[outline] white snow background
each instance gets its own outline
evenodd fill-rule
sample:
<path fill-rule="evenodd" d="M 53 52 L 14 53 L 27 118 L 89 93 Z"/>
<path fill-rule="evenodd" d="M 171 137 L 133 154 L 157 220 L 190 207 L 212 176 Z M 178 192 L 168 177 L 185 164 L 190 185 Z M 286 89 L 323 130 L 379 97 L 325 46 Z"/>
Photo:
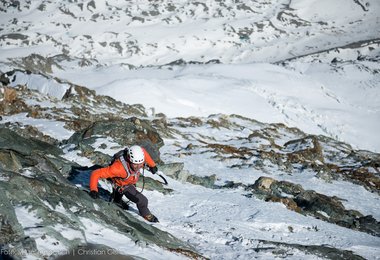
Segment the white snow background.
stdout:
<path fill-rule="evenodd" d="M 315 23 L 319 21 L 333 21 L 338 31 L 334 36 L 328 32 L 314 31 L 307 37 L 298 38 L 287 37 L 272 40 L 270 32 L 266 31 L 256 40 L 242 47 L 239 52 L 223 38 L 220 27 L 225 21 L 221 18 L 190 21 L 176 26 L 152 22 L 142 25 L 135 21 L 128 21 L 128 32 L 138 40 L 145 53 L 130 57 L 113 52 L 107 52 L 99 45 L 85 46 L 80 39 L 70 42 L 70 52 L 79 56 L 84 50 L 91 49 L 93 56 L 103 63 L 100 67 L 93 66 L 61 70 L 54 66 L 52 75 L 95 90 L 98 94 L 107 95 L 128 104 L 140 103 L 150 110 L 152 118 L 155 113 L 165 113 L 168 117 L 191 116 L 206 116 L 217 113 L 242 115 L 265 123 L 283 123 L 290 127 L 297 127 L 306 133 L 326 135 L 348 143 L 354 148 L 380 152 L 380 73 L 372 74 L 350 61 L 336 69 L 329 63 L 336 54 L 343 60 L 354 60 L 350 51 L 318 56 L 323 62 L 314 62 L 312 57 L 292 61 L 286 66 L 277 65 L 271 62 L 293 57 L 293 53 L 303 54 L 308 49 L 316 52 L 324 48 L 342 46 L 351 42 L 375 38 L 380 35 L 380 1 L 367 1 L 370 7 L 364 16 L 358 14 L 359 6 L 352 1 L 290 1 L 300 17 Z M 160 220 L 158 227 L 193 245 L 203 254 L 211 259 L 250 259 L 254 255 L 264 259 L 272 259 L 272 253 L 255 253 L 254 249 L 259 246 L 258 239 L 304 244 L 327 245 L 346 250 L 351 250 L 367 259 L 380 259 L 380 239 L 361 232 L 350 230 L 287 210 L 283 205 L 245 197 L 243 190 L 214 190 L 169 179 L 169 188 L 175 191 L 171 196 L 152 191 L 143 191 L 149 199 L 150 208 Z M 362 214 L 370 214 L 380 221 L 380 208 L 379 197 L 356 185 L 340 181 L 327 183 L 310 175 L 283 176 L 281 171 L 272 174 L 277 178 L 299 183 L 306 189 L 313 189 L 326 195 L 341 197 L 346 208 L 359 210 Z M 144 248 L 132 245 L 128 238 L 121 242 L 120 235 L 87 219 L 89 228 L 83 240 L 89 242 L 98 242 L 117 247 L 121 252 L 151 259 L 179 259 L 183 257 L 155 247 Z M 221 181 L 232 178 L 248 185 L 265 174 L 251 169 L 230 169 L 207 158 L 198 157 L 184 162 L 186 170 L 198 175 L 207 175 L 211 172 L 219 172 Z M 65 40 L 65 34 L 82 35 L 95 28 L 90 22 L 74 24 L 68 32 L 58 27 L 46 27 L 47 21 L 58 18 L 53 15 L 42 16 L 35 8 L 18 19 L 26 21 L 33 25 L 27 32 L 31 37 L 37 32 L 44 32 Z M 47 56 L 57 54 L 58 50 L 46 40 L 47 44 L 33 45 L 1 44 L 0 61 L 35 53 Z M 17 121 L 36 126 L 45 133 L 61 140 L 71 135 L 61 124 L 47 123 L 42 120 L 31 120 L 22 115 L 4 117 L 2 122 Z M 160 65 L 174 60 L 179 57 L 188 60 L 201 60 L 202 54 L 204 60 L 218 57 L 224 64 L 198 64 L 179 66 L 129 69 L 125 64 L 141 65 L 146 64 Z M 25 84 L 44 93 L 58 97 L 65 92 L 53 82 L 41 83 L 40 79 L 34 78 L 18 78 L 12 85 Z M 101 38 L 111 37 L 107 30 L 124 32 L 126 20 L 119 23 L 111 24 L 99 21 L 92 34 Z M 166 140 L 161 152 L 164 162 L 181 161 L 175 155 L 176 148 L 172 140 Z M 21 224 L 26 228 L 37 221 L 25 208 L 19 208 L 16 212 Z M 41 251 L 54 250 L 49 239 L 44 240 L 38 239 L 36 244 Z M 237 24 L 258 19 L 247 14 L 228 22 Z M 91 165 L 87 160 L 69 152 L 65 156 L 84 165 Z M 193 40 L 189 35 L 196 35 L 201 39 L 203 34 L 212 39 L 213 45 L 208 41 Z M 60 230 L 68 236 L 81 237 L 75 230 Z M 295 250 L 288 258 L 300 259 L 306 256 Z M 174 54 L 165 47 L 170 42 L 179 50 Z M 379 62 L 367 62 L 367 67 L 379 70 Z M 12 19 L 12 12 L 0 18 L 2 24 Z M 106 8 L 103 1 L 96 1 L 98 8 Z M 265 13 L 268 17 L 276 10 L 274 6 Z M 305 34 L 302 28 L 294 28 L 294 32 Z M 149 47 L 153 41 L 159 47 L 154 50 Z M 1 71 L 7 71 L 8 67 L 1 63 Z M 215 138 L 223 138 L 223 133 L 215 133 Z M 371 55 L 378 55 L 380 50 L 376 49 Z M 363 47 L 361 53 L 367 54 L 367 48 Z M 98 241 L 99 237 L 94 233 L 101 233 L 102 239 Z M 53 9 L 44 12 L 55 14 Z M 63 24 L 67 17 L 60 17 Z M 37 237 L 41 234 L 27 234 Z M 315 255 L 308 259 L 318 259 Z M 110 2 L 122 4 L 115 0 Z"/>

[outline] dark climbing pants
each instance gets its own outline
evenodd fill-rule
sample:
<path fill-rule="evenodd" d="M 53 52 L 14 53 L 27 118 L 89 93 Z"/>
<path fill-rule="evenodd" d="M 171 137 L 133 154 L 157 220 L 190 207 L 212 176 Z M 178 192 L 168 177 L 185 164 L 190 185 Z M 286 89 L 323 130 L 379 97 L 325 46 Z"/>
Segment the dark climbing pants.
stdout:
<path fill-rule="evenodd" d="M 133 185 L 127 185 L 129 186 L 125 186 L 121 189 L 119 190 L 122 192 L 116 191 L 114 191 L 115 195 L 114 196 L 114 202 L 118 204 L 121 200 L 123 195 L 125 195 L 128 199 L 136 204 L 138 209 L 141 216 L 145 216 L 151 214 L 148 208 L 148 200 L 141 192 L 137 191 L 136 187 Z"/>

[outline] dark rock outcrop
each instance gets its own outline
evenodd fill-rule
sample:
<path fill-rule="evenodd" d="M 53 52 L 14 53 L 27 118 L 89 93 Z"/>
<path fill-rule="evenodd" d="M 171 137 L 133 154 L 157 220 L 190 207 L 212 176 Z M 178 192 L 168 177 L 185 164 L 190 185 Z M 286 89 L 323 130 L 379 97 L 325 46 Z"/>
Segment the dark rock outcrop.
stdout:
<path fill-rule="evenodd" d="M 349 259 L 354 260 L 362 260 L 366 259 L 354 253 L 351 251 L 343 250 L 335 248 L 322 245 L 305 245 L 285 243 L 272 241 L 260 240 L 263 246 L 256 249 L 258 251 L 271 251 L 273 255 L 275 255 L 281 258 L 285 258 L 292 255 L 289 251 L 284 248 L 293 249 L 299 250 L 311 255 L 315 255 L 326 259 L 343 260 Z"/>
<path fill-rule="evenodd" d="M 161 160 L 159 154 L 159 148 L 163 146 L 163 141 L 157 132 L 150 125 L 149 121 L 136 118 L 135 116 L 130 118 L 121 120 L 112 120 L 95 122 L 91 125 L 83 130 L 77 132 L 66 141 L 65 144 L 73 144 L 79 148 L 86 156 L 93 159 L 94 163 L 103 165 L 110 162 L 110 156 L 106 156 L 100 152 L 96 153 L 91 145 L 95 143 L 100 138 L 105 138 L 110 137 L 117 143 L 120 145 L 120 150 L 125 148 L 126 146 L 130 146 L 136 144 L 145 148 L 156 162 L 160 162 Z M 105 143 L 103 149 L 106 146 Z"/>
<path fill-rule="evenodd" d="M 254 184 L 246 187 L 246 189 L 266 201 L 279 202 L 283 203 L 289 209 L 304 214 L 310 215 L 322 220 L 348 228 L 368 233 L 375 236 L 380 236 L 380 223 L 370 215 L 366 216 L 355 210 L 347 210 L 338 197 L 330 197 L 316 192 L 312 190 L 304 190 L 301 185 L 292 183 L 285 181 L 278 181 L 272 178 L 266 177 L 260 177 Z"/>

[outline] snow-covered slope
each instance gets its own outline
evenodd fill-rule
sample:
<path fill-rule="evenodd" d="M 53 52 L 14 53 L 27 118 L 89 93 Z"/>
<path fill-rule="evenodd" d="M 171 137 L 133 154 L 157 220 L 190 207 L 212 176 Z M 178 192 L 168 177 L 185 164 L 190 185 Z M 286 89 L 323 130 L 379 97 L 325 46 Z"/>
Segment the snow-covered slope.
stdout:
<path fill-rule="evenodd" d="M 380 143 L 377 133 L 380 121 L 379 94 L 380 69 L 379 65 L 380 1 L 278 1 L 273 3 L 266 1 L 149 1 L 41 1 L 5 1 L 1 2 L 0 70 L 5 71 L 20 68 L 51 74 L 88 87 L 126 103 L 138 103 L 170 116 L 207 115 L 215 113 L 239 114 L 265 122 L 281 122 L 311 133 L 328 135 L 362 149 L 380 151 Z M 236 65 L 183 66 L 192 61 L 200 62 L 231 63 Z M 261 62 L 277 62 L 283 66 L 269 65 Z M 173 62 L 181 66 L 157 66 Z M 152 68 L 131 69 L 137 66 L 156 66 Z"/>
<path fill-rule="evenodd" d="M 172 243 L 179 238 L 203 256 L 212 259 L 241 259 L 286 257 L 290 259 L 348 259 L 375 259 L 379 254 L 379 186 L 380 154 L 354 150 L 348 145 L 323 136 L 312 136 L 281 124 L 267 124 L 239 116 L 216 115 L 208 117 L 168 118 L 163 115 L 147 116 L 140 106 L 131 107 L 104 96 L 96 96 L 93 92 L 72 84 L 62 100 L 19 85 L 13 89 L 3 88 L 4 94 L 0 108 L 3 113 L 0 140 L 0 187 L 6 191 L 0 194 L 4 206 L 0 210 L 2 237 L 14 248 L 13 252 L 27 259 L 51 257 L 70 252 L 73 247 L 86 243 L 107 245 L 115 251 L 106 251 L 153 259 L 184 259 L 186 254 L 173 250 L 161 240 L 167 236 L 153 228 L 170 233 Z M 159 176 L 146 173 L 144 194 L 148 197 L 151 210 L 159 217 L 160 223 L 148 228 L 139 223 L 142 219 L 132 203 L 126 220 L 120 219 L 120 213 L 105 202 L 92 200 L 85 192 L 78 190 L 65 179 L 70 163 L 90 166 L 103 160 L 128 144 L 136 141 L 147 143 L 154 141 L 161 146 L 160 155 L 162 162 L 159 166 L 170 185 L 163 187 L 150 179 L 160 180 Z M 147 235 L 141 242 L 134 243 L 139 231 Z M 88 179 L 74 184 L 84 187 L 88 187 Z M 132 129 L 124 129 L 122 124 L 129 122 Z M 67 162 L 60 160 L 58 149 Z M 312 206 L 307 206 L 304 201 L 310 200 Z M 261 178 L 266 178 L 266 182 L 258 184 Z M 36 78 L 42 83 L 40 76 L 30 74 Z M 17 72 L 19 79 L 26 75 Z M 102 184 L 102 188 L 109 189 L 109 185 Z M 125 230 L 125 220 L 130 227 Z M 44 152 L 36 152 L 41 146 Z M 6 246 L 2 252 L 10 252 Z M 272 189 L 273 193 L 265 194 Z"/>
<path fill-rule="evenodd" d="M 316 0 L 310 1 L 300 0 L 271 2 L 262 0 L 238 1 L 173 1 L 169 0 L 151 1 L 124 1 L 114 0 L 90 1 L 86 0 L 74 1 L 1 1 L 1 24 L 2 30 L 0 40 L 3 61 L 7 58 L 25 57 L 34 53 L 57 60 L 76 58 L 107 65 L 121 63 L 141 66 L 164 64 L 181 59 L 188 61 L 206 61 L 217 59 L 224 63 L 273 62 L 343 46 L 351 43 L 379 38 L 379 22 L 380 3 L 375 0 L 364 1 L 360 0 Z"/>
<path fill-rule="evenodd" d="M 28 132 L 46 141 L 59 145 L 76 131 L 82 130 L 95 121 L 111 120 L 115 117 L 129 118 L 133 116 L 149 120 L 165 140 L 160 152 L 164 163 L 183 163 L 184 168 L 180 176 L 167 176 L 173 193 L 167 194 L 150 190 L 143 191 L 161 222 L 157 227 L 188 243 L 204 256 L 213 259 L 272 259 L 278 257 L 318 259 L 329 257 L 377 259 L 380 253 L 379 236 L 328 222 L 330 215 L 323 211 L 317 212 L 318 218 L 289 209 L 291 196 L 280 189 L 281 198 L 276 203 L 251 192 L 250 187 L 262 176 L 301 185 L 304 190 L 313 190 L 330 198 L 347 210 L 355 210 L 372 221 L 379 221 L 378 177 L 380 169 L 376 152 L 380 152 L 378 133 L 380 126 L 380 2 L 376 0 L 313 0 L 269 1 L 265 0 L 187 1 L 163 0 L 157 1 L 87 0 L 65 1 L 34 0 L 16 1 L 0 2 L 0 72 L 4 73 L 0 79 L 3 85 L 15 87 L 22 102 L 14 104 L 14 92 L 1 87 L 1 126 Z M 32 228 L 42 226 L 35 210 L 18 204 L 14 211 L 19 221 L 19 229 L 35 241 L 40 255 L 47 257 L 67 249 L 60 240 L 44 239 L 44 232 Z M 64 235 L 67 240 L 78 239 L 85 242 L 112 245 L 117 236 L 113 229 L 102 224 L 80 219 L 81 226 L 88 224 L 94 228 L 75 232 L 63 226 L 43 227 Z M 119 252 L 149 259 L 180 259 L 185 257 L 154 246 L 134 245 L 132 253 L 118 242 Z M 324 135 L 332 139 L 319 136 L 320 154 L 313 150 L 303 162 L 289 162 L 292 152 L 298 153 L 285 144 L 290 141 L 301 151 L 308 148 L 308 134 Z M 98 153 L 110 155 L 122 146 L 107 136 L 95 136 L 93 147 Z M 66 159 L 84 165 L 95 163 L 76 147 L 62 147 Z M 60 205 L 45 207 L 56 214 L 72 214 Z M 37 174 L 28 169 L 14 175 L 21 178 L 32 178 Z M 0 174 L 1 184 L 6 183 L 11 179 L 9 172 L 3 170 Z M 75 93 L 72 83 L 91 88 Z M 68 93 L 80 96 L 72 101 L 67 100 Z M 199 181 L 198 185 L 189 183 L 188 176 Z M 20 85 L 40 92 L 25 92 Z M 219 188 L 208 185 L 205 181 L 215 181 Z M 346 181 L 354 176 L 356 181 Z M 138 218 L 133 209 L 131 215 Z M 100 97 L 95 94 L 113 97 Z"/>

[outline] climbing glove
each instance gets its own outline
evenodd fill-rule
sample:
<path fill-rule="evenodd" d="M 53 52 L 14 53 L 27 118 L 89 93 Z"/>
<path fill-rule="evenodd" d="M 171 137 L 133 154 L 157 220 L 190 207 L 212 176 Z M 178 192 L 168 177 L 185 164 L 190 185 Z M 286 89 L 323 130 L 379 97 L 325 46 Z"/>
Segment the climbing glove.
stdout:
<path fill-rule="evenodd" d="M 153 166 L 155 167 L 149 167 L 149 169 L 152 174 L 156 174 L 158 170 L 157 166 Z"/>
<path fill-rule="evenodd" d="M 90 196 L 94 199 L 98 199 L 99 197 L 99 195 L 97 191 L 90 191 Z"/>

